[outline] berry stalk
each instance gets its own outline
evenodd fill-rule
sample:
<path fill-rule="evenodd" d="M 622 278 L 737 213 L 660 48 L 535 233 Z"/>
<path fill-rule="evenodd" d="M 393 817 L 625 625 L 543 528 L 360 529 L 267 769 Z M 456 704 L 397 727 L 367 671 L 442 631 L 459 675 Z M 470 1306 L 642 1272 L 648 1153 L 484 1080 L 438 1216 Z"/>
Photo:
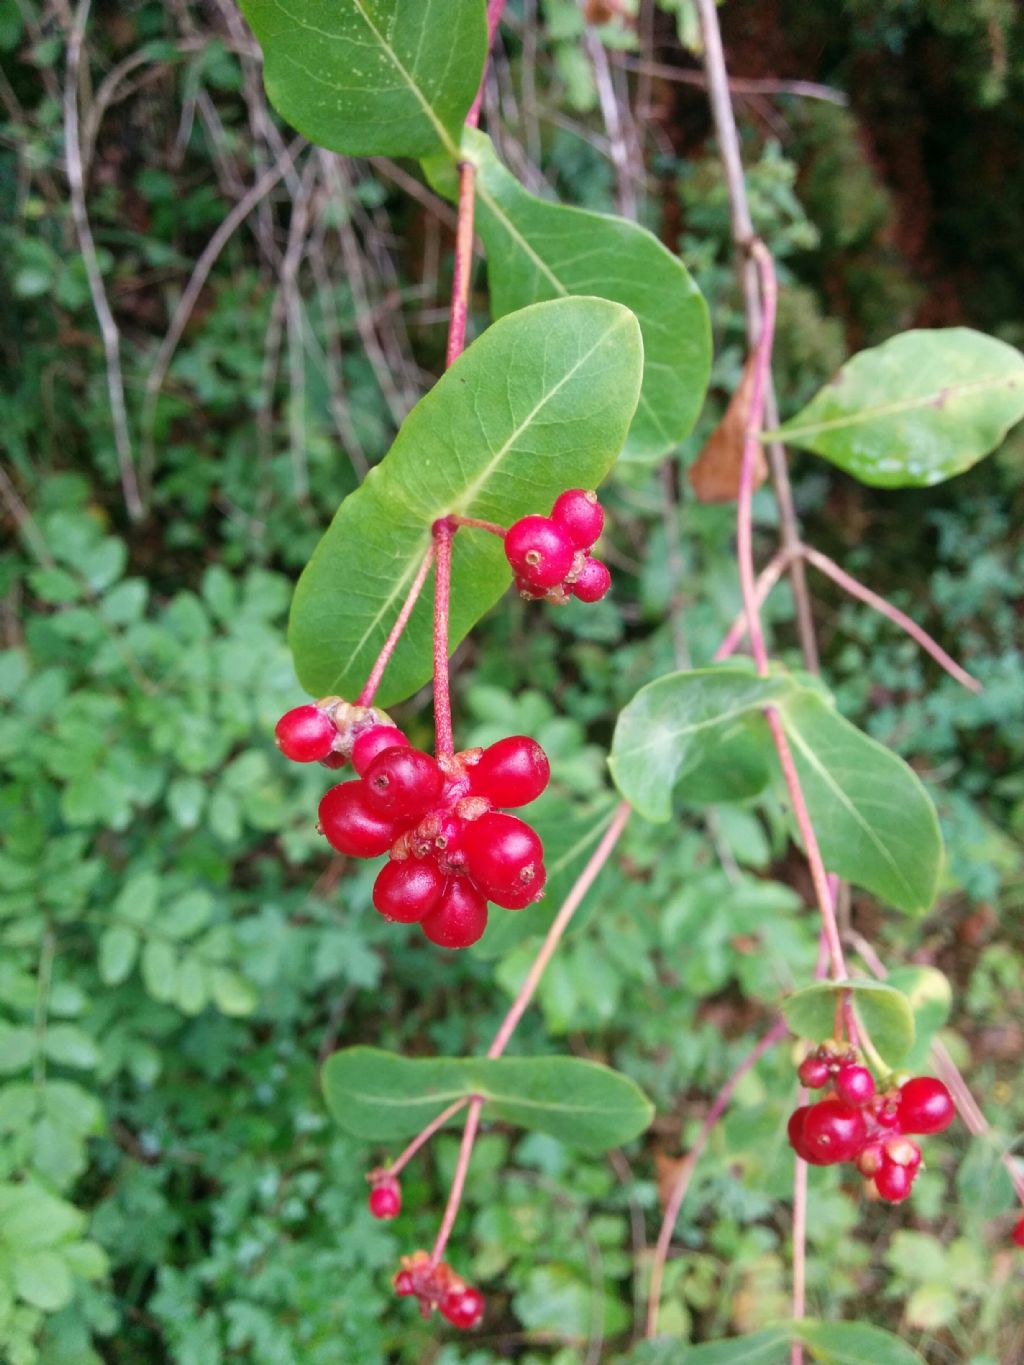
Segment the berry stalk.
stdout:
<path fill-rule="evenodd" d="M 435 547 L 432 542 L 411 585 L 404 603 L 357 699 L 357 705 L 367 706 L 371 705 L 378 689 L 387 665 L 406 627 L 427 578 L 435 556 Z"/>
<path fill-rule="evenodd" d="M 454 746 L 450 696 L 448 648 L 449 632 L 452 541 L 454 532 L 448 518 L 440 518 L 433 526 L 435 565 L 434 639 L 433 646 L 435 735 L 435 755 L 439 758 L 448 758 L 454 753 Z"/>

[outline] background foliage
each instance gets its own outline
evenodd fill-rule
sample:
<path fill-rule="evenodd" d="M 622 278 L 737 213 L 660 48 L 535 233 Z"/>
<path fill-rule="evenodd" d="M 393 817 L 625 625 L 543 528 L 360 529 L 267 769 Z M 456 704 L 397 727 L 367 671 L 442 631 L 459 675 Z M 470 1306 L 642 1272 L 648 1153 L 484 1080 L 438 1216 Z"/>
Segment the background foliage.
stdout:
<path fill-rule="evenodd" d="M 61 126 L 67 8 L 0 0 L 4 498 L 0 597 L 0 823 L 0 1357 L 14 1365 L 379 1362 L 616 1361 L 627 1352 L 663 1183 L 714 1092 L 788 989 L 810 977 L 817 938 L 779 808 L 769 798 L 680 812 L 683 827 L 633 824 L 523 1024 L 522 1048 L 606 1059 L 637 1080 L 659 1107 L 652 1130 L 609 1161 L 496 1126 L 479 1145 L 452 1256 L 493 1302 L 485 1335 L 453 1343 L 396 1306 L 387 1286 L 398 1252 L 426 1242 L 454 1155 L 451 1139 L 411 1167 L 398 1227 L 368 1217 L 362 1172 L 380 1156 L 332 1127 L 318 1093 L 317 1063 L 340 1043 L 453 1055 L 486 1044 L 531 955 L 515 938 L 451 958 L 377 920 L 369 904 L 372 870 L 329 859 L 310 822 L 323 774 L 290 770 L 268 741 L 274 720 L 297 696 L 283 629 L 292 582 L 338 502 L 377 458 L 442 363 L 451 212 L 400 165 L 293 150 L 263 103 L 251 41 L 230 3 L 99 5 L 88 27 L 81 128 L 100 269 L 120 329 L 132 436 L 150 492 L 151 516 L 131 525 L 120 496 L 104 359 L 68 209 Z M 747 77 L 815 77 L 851 91 L 850 107 L 763 93 L 740 98 L 755 220 L 785 268 L 779 377 L 785 417 L 794 414 L 849 353 L 909 325 L 976 324 L 1020 346 L 1019 159 L 1024 23 L 1013 7 L 975 0 L 793 5 L 731 0 L 723 12 L 732 70 Z M 683 475 L 740 375 L 742 325 L 729 258 L 727 211 L 701 91 L 641 71 L 628 76 L 651 121 L 628 130 L 635 176 L 616 181 L 580 12 L 569 0 L 512 3 L 484 104 L 500 156 L 534 192 L 602 211 L 632 195 L 645 224 L 681 252 L 712 307 L 715 398 L 667 470 L 623 464 L 610 488 L 613 601 L 556 615 L 504 600 L 462 651 L 456 678 L 464 744 L 529 729 L 552 756 L 551 827 L 587 828 L 608 809 L 604 759 L 615 714 L 642 684 L 673 665 L 706 662 L 737 607 L 728 510 L 692 502 Z M 938 965 L 954 982 L 953 1048 L 1004 1144 L 1020 1134 L 1024 766 L 1021 720 L 1024 440 L 1018 432 L 997 456 L 943 489 L 872 491 L 805 455 L 794 460 L 800 506 L 818 544 L 923 620 L 987 685 L 980 697 L 961 692 L 880 620 L 816 581 L 819 627 L 841 711 L 910 760 L 939 806 L 950 855 L 939 907 L 923 921 L 885 916 L 860 893 L 846 911 L 888 958 Z M 1013 1361 L 1020 1354 L 1020 1272 L 1004 1242 L 1008 1197 L 992 1155 L 955 1128 L 931 1146 L 911 1207 L 861 1207 L 828 1170 L 813 1172 L 809 1303 L 821 1319 L 864 1301 L 933 1363 Z M 790 1059 L 783 1047 L 747 1078 L 701 1169 L 683 1215 L 662 1326 L 701 1341 L 785 1315 Z M 689 2 L 602 27 L 618 91 L 639 59 L 693 67 Z M 158 349 L 197 259 L 252 185 L 276 164 L 283 175 L 224 239 L 155 399 Z M 772 621 L 782 646 L 793 645 L 785 592 Z M 415 702 L 399 714 L 415 742 L 428 736 Z M 481 270 L 476 330 L 488 316 Z"/>

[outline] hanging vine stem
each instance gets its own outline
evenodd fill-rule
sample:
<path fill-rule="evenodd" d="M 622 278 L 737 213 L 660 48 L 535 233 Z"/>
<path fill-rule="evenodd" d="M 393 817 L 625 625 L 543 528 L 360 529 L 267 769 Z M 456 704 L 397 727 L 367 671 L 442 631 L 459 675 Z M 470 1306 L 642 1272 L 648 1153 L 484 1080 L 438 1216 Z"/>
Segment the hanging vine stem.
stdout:
<path fill-rule="evenodd" d="M 454 753 L 454 743 L 450 694 L 448 650 L 449 644 L 450 592 L 453 528 L 448 518 L 439 518 L 431 529 L 434 538 L 435 584 L 433 659 L 435 738 L 435 757 L 449 758 Z"/>

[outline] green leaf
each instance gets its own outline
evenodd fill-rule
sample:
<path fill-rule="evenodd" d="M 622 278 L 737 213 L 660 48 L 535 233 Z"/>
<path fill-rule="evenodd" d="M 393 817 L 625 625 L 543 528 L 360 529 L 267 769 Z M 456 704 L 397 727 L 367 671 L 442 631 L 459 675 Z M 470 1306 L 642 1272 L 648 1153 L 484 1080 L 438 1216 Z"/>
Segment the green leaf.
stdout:
<path fill-rule="evenodd" d="M 935 1036 L 948 1020 L 952 1005 L 952 990 L 949 980 L 936 968 L 918 965 L 909 965 L 891 970 L 886 978 L 886 984 L 901 992 L 909 1001 L 914 1016 L 915 1028 L 915 1043 L 903 1063 L 905 1068 L 917 1073 L 928 1070 L 929 1051 Z"/>
<path fill-rule="evenodd" d="M 913 1046 L 915 1034 L 914 1016 L 908 999 L 890 984 L 852 978 L 846 981 L 819 983 L 800 990 L 783 1001 L 781 1008 L 791 1029 L 796 1034 L 817 1043 L 834 1035 L 837 1002 L 842 991 L 851 991 L 856 1013 L 882 1058 L 892 1067 L 899 1065 Z"/>
<path fill-rule="evenodd" d="M 641 689 L 618 716 L 609 762 L 612 777 L 624 797 L 647 819 L 663 822 L 671 817 L 673 789 L 690 774 L 701 770 L 703 800 L 723 799 L 708 781 L 720 767 L 732 784 L 737 775 L 724 756 L 723 746 L 747 741 L 746 796 L 755 794 L 768 783 L 770 751 L 761 743 L 765 758 L 757 762 L 758 745 L 749 745 L 751 728 L 765 725 L 760 713 L 765 703 L 777 702 L 795 687 L 792 678 L 782 673 L 762 679 L 745 668 L 706 669 L 670 674 Z"/>
<path fill-rule="evenodd" d="M 171 944 L 161 939 L 151 938 L 146 943 L 142 953 L 141 964 L 142 979 L 147 992 L 156 1001 L 166 1003 L 172 1000 L 175 995 L 178 965 L 177 953 Z"/>
<path fill-rule="evenodd" d="M 458 1097 L 476 1095 L 485 1099 L 484 1116 L 548 1134 L 574 1147 L 598 1151 L 623 1144 L 644 1131 L 653 1116 L 653 1107 L 634 1082 L 603 1065 L 566 1057 L 520 1058 L 409 1059 L 378 1049 L 359 1046 L 334 1053 L 323 1067 L 322 1080 L 327 1105 L 337 1122 L 354 1136 L 380 1142 L 412 1136 Z"/>
<path fill-rule="evenodd" d="M 895 1336 L 881 1329 L 862 1323 L 822 1322 L 806 1319 L 798 1322 L 782 1323 L 745 1336 L 693 1346 L 661 1339 L 645 1343 L 627 1357 L 632 1365 L 789 1365 L 791 1343 L 799 1341 L 807 1347 L 810 1357 L 821 1365 L 924 1365 L 922 1357 Z"/>
<path fill-rule="evenodd" d="M 16 1292 L 23 1301 L 46 1312 L 56 1312 L 69 1302 L 73 1293 L 73 1282 L 66 1263 L 56 1251 L 38 1250 L 16 1255 L 11 1261 L 11 1272 Z"/>
<path fill-rule="evenodd" d="M 638 324 L 629 311 L 605 300 L 573 298 L 535 305 L 494 323 L 450 368 L 407 417 L 389 454 L 340 508 L 299 581 L 292 607 L 289 636 L 300 681 L 313 694 L 357 695 L 391 627 L 428 548 L 432 522 L 448 512 L 508 523 L 531 511 L 547 511 L 558 492 L 568 486 L 594 487 L 604 477 L 622 446 L 636 404 L 642 369 L 642 349 Z M 452 650 L 509 586 L 511 577 L 499 538 L 482 531 L 462 531 L 455 537 L 450 640 Z M 429 586 L 421 597 L 384 676 L 377 702 L 385 706 L 410 695 L 431 676 L 431 607 Z"/>
<path fill-rule="evenodd" d="M 814 1360 L 823 1365 L 923 1365 L 922 1357 L 914 1350 L 892 1334 L 869 1324 L 861 1323 L 822 1322 L 807 1320 L 790 1326 L 795 1338 L 802 1341 L 808 1348 Z"/>
<path fill-rule="evenodd" d="M 1024 357 L 1010 345 L 968 328 L 908 331 L 853 357 L 804 409 L 780 429 L 783 440 L 814 451 L 867 484 L 884 487 L 930 486 L 964 471 L 1000 444 L 1008 429 L 1024 417 Z"/>
<path fill-rule="evenodd" d="M 115 925 L 106 929 L 101 936 L 99 943 L 99 971 L 101 979 L 105 985 L 118 985 L 127 978 L 133 967 L 138 953 L 140 940 L 138 935 L 133 929 L 120 925 Z"/>
<path fill-rule="evenodd" d="M 211 985 L 214 1002 L 221 1013 L 234 1017 L 241 1017 L 252 1013 L 258 1004 L 259 996 L 255 987 L 236 972 L 228 968 L 216 967 L 211 971 Z"/>
<path fill-rule="evenodd" d="M 918 777 L 902 759 L 846 721 L 816 692 L 796 688 L 782 699 L 779 709 L 825 864 L 830 870 L 871 891 L 890 904 L 910 913 L 926 912 L 934 901 L 942 868 L 943 846 L 936 810 Z"/>
<path fill-rule="evenodd" d="M 82 1029 L 73 1025 L 62 1024 L 50 1026 L 45 1035 L 45 1052 L 50 1060 L 59 1064 L 82 1069 L 91 1069 L 98 1065 L 100 1053 L 94 1039 Z"/>
<path fill-rule="evenodd" d="M 24 1069 L 32 1060 L 35 1050 L 35 1034 L 31 1028 L 24 1026 L 14 1026 L 0 1025 L 0 1073 L 11 1073 Z"/>
<path fill-rule="evenodd" d="M 443 149 L 456 158 L 459 132 L 479 84 L 486 54 L 487 32 L 485 0 L 352 0 L 242 0 L 242 8 L 264 52 L 264 80 L 268 97 L 281 116 L 316 144 L 350 155 L 423 156 Z"/>
<path fill-rule="evenodd" d="M 705 301 L 682 262 L 649 231 L 622 218 L 553 203 L 530 194 L 499 161 L 489 137 L 468 127 L 463 133 L 462 152 L 476 167 L 476 226 L 487 251 L 491 316 L 497 318 L 536 302 L 570 295 L 601 296 L 629 307 L 637 317 L 644 341 L 644 372 L 639 401 L 623 453 L 627 457 L 655 459 L 674 447 L 690 432 L 701 409 L 710 376 L 711 346 L 709 317 Z M 446 165 L 447 174 L 433 177 L 443 192 L 457 198 L 457 179 Z"/>

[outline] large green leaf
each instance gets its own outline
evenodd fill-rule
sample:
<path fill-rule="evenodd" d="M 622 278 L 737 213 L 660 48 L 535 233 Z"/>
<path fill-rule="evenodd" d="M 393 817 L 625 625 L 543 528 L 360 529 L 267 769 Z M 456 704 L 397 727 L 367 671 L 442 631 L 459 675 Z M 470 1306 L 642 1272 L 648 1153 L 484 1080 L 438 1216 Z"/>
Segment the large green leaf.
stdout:
<path fill-rule="evenodd" d="M 642 371 L 642 347 L 638 323 L 628 310 L 607 300 L 573 298 L 535 305 L 494 323 L 465 353 L 408 415 L 389 454 L 341 506 L 298 583 L 288 633 L 299 678 L 311 694 L 358 694 L 429 546 L 431 524 L 451 512 L 508 523 L 529 512 L 545 511 L 565 486 L 596 487 L 616 459 L 635 409 Z M 462 531 L 454 544 L 450 636 L 452 649 L 510 585 L 511 577 L 499 538 L 481 531 Z M 431 593 L 426 590 L 389 665 L 377 700 L 384 706 L 414 693 L 431 675 Z"/>
<path fill-rule="evenodd" d="M 813 450 L 868 484 L 884 487 L 929 486 L 962 472 L 999 445 L 1008 429 L 1024 417 L 1024 357 L 1013 347 L 968 328 L 909 331 L 853 357 L 804 409 L 780 429 L 785 441 Z"/>
<path fill-rule="evenodd" d="M 914 913 L 926 912 L 934 901 L 942 866 L 942 840 L 935 808 L 919 779 L 902 759 L 846 721 L 816 692 L 795 688 L 782 701 L 779 708 L 824 860 L 829 869 L 871 891 L 895 907 Z"/>
<path fill-rule="evenodd" d="M 482 1096 L 485 1116 L 548 1134 L 574 1147 L 598 1151 L 623 1144 L 644 1131 L 653 1116 L 653 1106 L 632 1080 L 600 1064 L 565 1057 L 411 1059 L 371 1047 L 353 1047 L 333 1054 L 323 1067 L 322 1082 L 327 1105 L 338 1124 L 357 1137 L 375 1141 L 399 1140 L 412 1136 L 451 1102 L 463 1096 Z"/>
<path fill-rule="evenodd" d="M 902 1062 L 903 1067 L 917 1073 L 928 1070 L 929 1052 L 935 1036 L 948 1020 L 952 1004 L 952 990 L 949 980 L 936 968 L 923 965 L 911 964 L 891 970 L 886 979 L 886 984 L 898 990 L 907 998 L 914 1016 L 915 1034 L 914 1045 Z"/>
<path fill-rule="evenodd" d="M 782 1002 L 782 1010 L 793 1033 L 815 1042 L 831 1038 L 835 1030 L 836 1008 L 841 992 L 849 990 L 858 1017 L 879 1054 L 893 1068 L 903 1062 L 913 1046 L 915 1035 L 915 1021 L 910 1002 L 900 991 L 887 983 L 853 978 L 842 982 L 817 983 L 795 993 Z"/>
<path fill-rule="evenodd" d="M 264 52 L 264 79 L 269 100 L 283 117 L 316 144 L 351 155 L 423 156 L 443 150 L 456 156 L 460 128 L 479 84 L 487 48 L 486 0 L 303 0 L 241 0 L 242 8 Z"/>
<path fill-rule="evenodd" d="M 641 689 L 618 716 L 609 762 L 614 781 L 623 795 L 644 817 L 657 821 L 670 819 L 672 791 L 689 773 L 700 776 L 703 800 L 729 799 L 756 794 L 769 781 L 770 750 L 756 738 L 764 724 L 761 712 L 766 704 L 778 701 L 795 687 L 793 680 L 783 673 L 762 679 L 748 669 L 733 667 L 704 669 L 670 674 Z M 740 744 L 747 762 L 739 771 L 727 757 L 729 744 Z M 714 782 L 718 769 L 727 788 L 725 795 L 716 792 Z M 745 790 L 735 791 L 738 778 L 744 779 Z"/>
<path fill-rule="evenodd" d="M 627 1358 L 634 1365 L 789 1365 L 791 1343 L 800 1342 L 807 1348 L 810 1358 L 822 1365 L 923 1365 L 922 1357 L 897 1337 L 872 1325 L 861 1323 L 825 1322 L 807 1319 L 796 1322 L 782 1323 L 745 1336 L 693 1346 L 660 1338 L 637 1347 Z"/>
<path fill-rule="evenodd" d="M 489 138 L 473 129 L 465 129 L 461 153 L 476 166 L 476 225 L 486 247 L 491 313 L 496 318 L 535 302 L 573 294 L 601 296 L 628 306 L 638 317 L 644 341 L 644 375 L 640 398 L 624 452 L 627 457 L 655 459 L 679 443 L 691 431 L 703 403 L 710 375 L 711 343 L 708 312 L 704 299 L 682 262 L 648 231 L 624 219 L 551 202 L 531 195 L 499 161 Z M 448 166 L 439 174 L 430 167 L 435 184 L 454 198 L 458 186 Z"/>

